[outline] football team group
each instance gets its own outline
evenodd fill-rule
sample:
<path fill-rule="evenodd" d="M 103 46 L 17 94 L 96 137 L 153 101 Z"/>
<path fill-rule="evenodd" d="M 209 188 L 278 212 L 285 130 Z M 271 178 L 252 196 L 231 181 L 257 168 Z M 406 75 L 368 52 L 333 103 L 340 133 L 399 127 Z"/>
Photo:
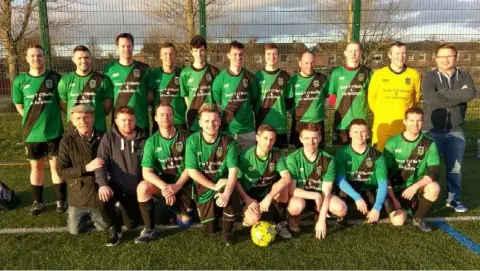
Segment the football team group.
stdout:
<path fill-rule="evenodd" d="M 447 189 L 446 205 L 458 212 L 468 211 L 460 200 L 462 159 L 465 145 L 463 126 L 467 105 L 475 96 L 476 91 L 471 77 L 455 67 L 457 49 L 445 43 L 435 50 L 437 68 L 427 72 L 421 81 L 418 71 L 406 65 L 406 45 L 397 41 L 387 49 L 391 64 L 375 71 L 361 64 L 362 48 L 358 42 L 346 44 L 344 65 L 334 69 L 329 77 L 315 71 L 315 55 L 308 51 L 299 54 L 299 72 L 291 76 L 278 68 L 279 50 L 275 44 L 264 44 L 265 68 L 253 74 L 244 67 L 244 45 L 236 40 L 228 45 L 228 68 L 221 71 L 206 62 L 207 42 L 200 36 L 194 37 L 189 44 L 193 62 L 182 70 L 176 67 L 176 49 L 172 43 L 161 44 L 159 51 L 162 67 L 154 68 L 133 59 L 134 37 L 124 32 L 115 38 L 119 59 L 106 66 L 102 74 L 92 70 L 92 57 L 88 48 L 82 45 L 75 47 L 71 56 L 77 70 L 62 76 L 46 67 L 44 51 L 40 45 L 30 46 L 25 54 L 30 70 L 15 77 L 12 92 L 13 102 L 21 116 L 26 155 L 31 167 L 30 178 L 33 200 L 30 215 L 40 215 L 45 209 L 43 198 L 45 163 L 49 163 L 59 213 L 69 212 L 67 222 L 70 233 L 77 234 L 94 228 L 108 232 L 107 246 L 118 245 L 123 230 L 145 225 L 135 243 L 146 243 L 160 235 L 155 225 L 159 210 L 154 210 L 159 200 L 184 223 L 197 216 L 207 233 L 221 231 L 226 246 L 234 244 L 233 225 L 241 213 L 244 226 L 251 226 L 262 220 L 272 221 L 281 238 L 291 238 L 293 233 L 299 232 L 301 214 L 305 209 L 314 214 L 314 237 L 321 239 L 327 235 L 327 216 L 344 225 L 347 212 L 357 212 L 364 216 L 366 223 L 376 223 L 383 214 L 395 226 L 403 225 L 410 214 L 414 225 L 424 232 L 432 231 L 423 219 L 440 195 L 439 177 L 440 155 L 445 157 Z M 334 107 L 332 143 L 336 152 L 334 156 L 325 150 L 325 122 L 328 104 Z M 373 114 L 373 128 L 367 125 L 369 107 Z M 107 116 L 112 113 L 112 129 L 107 133 Z M 61 112 L 66 114 L 67 123 L 64 130 Z M 423 110 L 417 106 L 422 96 L 424 103 Z M 289 145 L 297 149 L 288 154 Z M 286 127 L 291 115 L 291 130 Z M 150 117 L 154 125 L 150 132 Z"/>

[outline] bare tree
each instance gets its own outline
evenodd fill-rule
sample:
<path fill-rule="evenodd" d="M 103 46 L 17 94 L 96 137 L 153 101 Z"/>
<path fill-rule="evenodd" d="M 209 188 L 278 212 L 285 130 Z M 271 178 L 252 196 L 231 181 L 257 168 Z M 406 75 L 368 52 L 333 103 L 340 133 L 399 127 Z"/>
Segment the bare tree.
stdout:
<path fill-rule="evenodd" d="M 96 59 L 100 58 L 102 54 L 102 50 L 96 38 L 92 36 L 88 39 L 87 45 L 90 51 L 93 58 Z"/>
<path fill-rule="evenodd" d="M 368 63 L 375 54 L 387 44 L 395 40 L 401 39 L 409 25 L 406 20 L 411 11 L 409 9 L 411 6 L 411 0 L 391 0 L 387 1 L 369 0 L 362 0 L 360 35 L 360 42 L 364 49 L 364 63 Z M 315 8 L 320 11 L 312 16 L 310 20 L 331 25 L 334 30 L 341 35 L 341 40 L 345 42 L 349 41 L 353 30 L 353 18 L 352 14 L 353 0 L 321 0 L 321 7 Z"/>
<path fill-rule="evenodd" d="M 27 45 L 33 41 L 38 43 L 39 37 L 38 8 L 38 0 L 32 0 L 12 1 L 10 0 L 0 0 L 0 10 L 2 15 L 0 18 L 0 41 L 5 51 L 8 65 L 8 73 L 11 81 L 19 72 L 19 57 Z M 72 26 L 74 23 L 79 21 L 75 15 L 70 13 L 69 16 L 49 16 L 49 29 L 51 35 L 55 35 Z M 87 2 L 79 0 L 51 0 L 47 2 L 49 12 L 59 10 L 66 10 L 72 5 L 76 3 L 86 4 Z"/>
<path fill-rule="evenodd" d="M 173 1 L 169 0 L 152 1 L 146 0 L 144 1 L 148 11 L 146 13 L 148 16 L 155 20 L 174 27 L 179 31 L 180 37 L 188 37 L 188 41 L 196 35 L 199 24 L 200 14 L 199 0 L 177 0 Z M 206 0 L 206 15 L 207 21 L 217 19 L 225 16 L 224 7 L 233 1 L 231 0 Z"/>

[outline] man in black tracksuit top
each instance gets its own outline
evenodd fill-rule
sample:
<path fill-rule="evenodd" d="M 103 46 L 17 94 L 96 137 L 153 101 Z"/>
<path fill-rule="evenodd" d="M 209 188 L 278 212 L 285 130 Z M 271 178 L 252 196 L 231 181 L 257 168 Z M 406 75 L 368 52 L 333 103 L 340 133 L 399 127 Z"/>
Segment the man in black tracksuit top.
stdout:
<path fill-rule="evenodd" d="M 422 81 L 422 90 L 424 102 L 424 113 L 425 113 L 423 130 L 429 134 L 436 142 L 439 152 L 443 154 L 446 166 L 446 174 L 448 195 L 446 202 L 446 207 L 452 207 L 457 212 L 465 212 L 468 210 L 460 201 L 461 179 L 461 169 L 464 151 L 466 144 L 466 138 L 463 128 L 468 102 L 474 99 L 476 90 L 471 76 L 456 68 L 457 49 L 451 45 L 445 44 L 440 46 L 436 50 L 436 55 L 437 69 L 429 72 L 425 75 Z"/>
<path fill-rule="evenodd" d="M 99 169 L 95 171 L 96 179 L 99 185 L 99 199 L 105 203 L 104 214 L 104 218 L 109 225 L 109 234 L 107 246 L 113 246 L 118 244 L 122 236 L 121 225 L 122 221 L 116 214 L 116 203 L 119 202 L 121 206 L 123 221 L 124 225 L 128 228 L 132 228 L 141 223 L 141 217 L 138 205 L 136 191 L 138 183 L 142 180 L 142 172 L 141 163 L 143 155 L 143 149 L 148 135 L 139 129 L 135 129 L 135 113 L 133 108 L 126 106 L 122 106 L 115 111 L 115 124 L 111 132 L 107 133 L 102 139 L 98 151 L 98 156 L 104 160 L 104 165 Z"/>
<path fill-rule="evenodd" d="M 102 231 L 106 229 L 108 225 L 104 220 L 99 209 L 98 187 L 95 183 L 95 175 L 94 171 L 102 166 L 104 162 L 102 158 L 97 158 L 97 150 L 103 134 L 93 129 L 94 119 L 94 109 L 91 105 L 81 104 L 70 108 L 70 116 L 74 129 L 68 130 L 67 134 L 61 139 L 57 161 L 57 170 L 62 179 L 66 181 L 68 190 L 68 218 L 67 223 L 70 234 L 77 234 L 86 231 L 88 216 L 90 216 L 96 229 Z"/>

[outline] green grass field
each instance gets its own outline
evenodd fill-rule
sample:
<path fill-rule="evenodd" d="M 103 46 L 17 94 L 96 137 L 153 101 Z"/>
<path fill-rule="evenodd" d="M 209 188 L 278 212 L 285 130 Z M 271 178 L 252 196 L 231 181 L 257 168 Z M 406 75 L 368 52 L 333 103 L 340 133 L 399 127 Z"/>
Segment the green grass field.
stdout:
<path fill-rule="evenodd" d="M 66 232 L 52 233 L 0 234 L 0 249 L 1 261 L 0 268 L 5 269 L 480 269 L 480 256 L 471 251 L 441 230 L 437 229 L 430 233 L 423 233 L 409 223 L 403 227 L 394 227 L 387 224 L 367 225 L 329 226 L 327 239 L 321 241 L 313 239 L 313 229 L 310 225 L 303 228 L 303 233 L 291 240 L 286 241 L 278 239 L 270 246 L 266 248 L 256 247 L 250 240 L 248 228 L 237 227 L 235 246 L 226 248 L 221 241 L 221 235 L 208 235 L 198 228 L 184 230 L 162 228 L 160 238 L 146 245 L 135 245 L 132 240 L 139 234 L 139 229 L 127 232 L 123 241 L 118 247 L 105 247 L 106 233 L 92 232 L 73 237 Z M 21 199 L 21 205 L 17 209 L 4 213 L 0 213 L 0 231 L 5 229 L 61 227 L 66 227 L 66 216 L 55 213 L 54 206 L 50 205 L 45 213 L 37 217 L 32 217 L 27 214 L 32 199 L 29 191 L 28 178 L 29 172 L 27 166 L 1 166 L 1 178 L 17 191 Z M 464 214 L 458 214 L 443 206 L 444 192 L 429 216 L 435 217 L 480 216 L 480 194 L 476 169 L 479 160 L 467 158 L 464 165 L 464 173 L 463 202 L 472 209 Z M 480 243 L 480 222 L 476 221 L 448 222 L 448 224 L 475 242 Z M 54 202 L 53 188 L 46 187 L 45 202 Z M 444 175 L 440 184 L 444 187 Z"/>
<path fill-rule="evenodd" d="M 146 245 L 135 245 L 132 240 L 139 234 L 139 229 L 127 232 L 121 245 L 111 248 L 105 247 L 106 233 L 92 232 L 77 236 L 71 236 L 65 231 L 54 233 L 0 233 L 0 269 L 480 269 L 480 255 L 473 252 L 440 229 L 436 229 L 430 233 L 422 233 L 410 224 L 403 227 L 394 227 L 387 224 L 367 225 L 330 226 L 326 240 L 321 241 L 313 239 L 313 228 L 305 225 L 303 233 L 288 242 L 278 239 L 268 248 L 256 247 L 250 240 L 248 228 L 238 227 L 236 233 L 237 244 L 226 249 L 221 240 L 221 235 L 208 235 L 198 228 L 183 230 L 162 228 L 160 238 Z M 0 178 L 16 191 L 20 197 L 22 203 L 17 209 L 0 214 L 0 232 L 9 229 L 23 230 L 27 229 L 66 228 L 66 215 L 57 215 L 52 204 L 47 207 L 47 212 L 37 217 L 27 215 L 32 200 L 29 188 L 29 168 L 25 165 L 10 166 L 0 165 Z M 441 177 L 442 194 L 428 217 L 449 217 L 480 216 L 480 198 L 479 179 L 476 169 L 480 161 L 468 155 L 464 163 L 463 201 L 471 210 L 464 214 L 457 214 L 444 206 L 445 190 L 445 178 L 443 169 Z M 7 164 L 13 161 L 25 162 L 21 133 L 20 116 L 16 114 L 0 114 L 0 163 Z M 474 153 L 477 139 L 480 135 L 480 101 L 476 99 L 470 107 L 466 123 L 468 153 Z M 450 226 L 480 245 L 480 224 L 477 220 L 447 222 Z M 45 202 L 54 203 L 53 189 L 49 185 L 45 190 Z M 330 134 L 330 126 L 327 120 L 327 141 Z"/>

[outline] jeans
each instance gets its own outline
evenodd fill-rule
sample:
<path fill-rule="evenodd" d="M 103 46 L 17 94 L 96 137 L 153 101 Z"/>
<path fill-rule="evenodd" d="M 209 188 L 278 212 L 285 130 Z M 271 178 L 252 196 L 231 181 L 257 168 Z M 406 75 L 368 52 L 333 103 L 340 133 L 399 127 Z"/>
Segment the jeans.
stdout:
<path fill-rule="evenodd" d="M 80 233 L 86 230 L 87 226 L 88 217 L 90 217 L 94 223 L 95 228 L 99 231 L 103 231 L 103 230 L 107 229 L 108 225 L 103 219 L 100 212 L 97 208 L 84 208 L 68 206 L 68 217 L 67 221 L 68 227 L 70 233 L 75 235 Z"/>
<path fill-rule="evenodd" d="M 465 133 L 461 129 L 460 131 L 442 132 L 428 132 L 428 135 L 433 138 L 437 146 L 440 155 L 443 155 L 446 167 L 446 179 L 448 195 L 447 202 L 454 200 L 456 201 L 460 200 L 461 186 L 461 171 L 466 143 Z"/>

